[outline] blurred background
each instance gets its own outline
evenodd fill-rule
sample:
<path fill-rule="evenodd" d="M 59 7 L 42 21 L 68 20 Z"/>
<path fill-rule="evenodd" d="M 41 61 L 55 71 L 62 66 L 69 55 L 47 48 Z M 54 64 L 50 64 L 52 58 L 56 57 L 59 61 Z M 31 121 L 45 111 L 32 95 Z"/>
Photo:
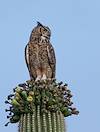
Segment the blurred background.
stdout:
<path fill-rule="evenodd" d="M 17 85 L 24 82 L 29 79 L 29 76 L 24 57 L 24 49 L 29 40 L 29 36 L 34 26 L 36 26 L 36 21 L 40 21 L 41 23 L 50 27 L 52 34 L 51 41 L 55 49 L 57 61 L 57 67 L 56 76 L 58 81 L 62 81 L 68 83 L 69 87 L 73 94 L 73 99 L 74 105 L 80 112 L 79 116 L 72 116 L 65 119 L 66 125 L 68 132 L 88 132 L 86 131 L 95 132 L 100 132 L 100 102 L 99 104 L 100 96 L 100 1 L 98 0 L 47 0 L 8 0 L 10 1 L 4 0 L 0 0 L 0 62 L 1 60 L 0 67 L 0 105 L 1 103 L 0 112 L 0 131 L 7 132 L 7 131 L 12 132 L 17 132 L 17 124 L 11 124 L 7 127 L 4 126 L 7 121 L 6 117 L 5 108 L 8 108 L 4 102 L 8 94 L 12 93 L 12 89 Z"/>

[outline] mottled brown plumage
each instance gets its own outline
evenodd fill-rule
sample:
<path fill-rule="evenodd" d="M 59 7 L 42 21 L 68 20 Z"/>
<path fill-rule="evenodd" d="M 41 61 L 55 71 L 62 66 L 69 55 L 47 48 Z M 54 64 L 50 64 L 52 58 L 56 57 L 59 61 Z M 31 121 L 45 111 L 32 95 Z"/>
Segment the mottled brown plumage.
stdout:
<path fill-rule="evenodd" d="M 26 62 L 30 75 L 31 79 L 33 79 L 37 81 L 38 80 L 42 80 L 40 79 L 44 80 L 50 78 L 55 78 L 55 74 L 56 62 L 55 53 L 53 47 L 50 42 L 51 31 L 50 30 L 48 27 L 44 26 L 38 22 L 38 24 L 32 31 L 31 36 L 30 34 L 30 39 L 28 43 L 25 48 L 25 58 Z"/>

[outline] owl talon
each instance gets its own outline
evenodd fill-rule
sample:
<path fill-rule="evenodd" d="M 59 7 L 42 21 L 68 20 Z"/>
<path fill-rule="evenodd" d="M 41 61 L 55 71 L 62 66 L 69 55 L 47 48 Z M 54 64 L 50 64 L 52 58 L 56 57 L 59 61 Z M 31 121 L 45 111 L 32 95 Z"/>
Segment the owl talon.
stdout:
<path fill-rule="evenodd" d="M 35 81 L 36 82 L 41 80 L 41 76 L 38 76 Z"/>
<path fill-rule="evenodd" d="M 44 76 L 40 79 L 42 80 L 46 80 L 47 78 L 45 74 L 42 75 Z"/>

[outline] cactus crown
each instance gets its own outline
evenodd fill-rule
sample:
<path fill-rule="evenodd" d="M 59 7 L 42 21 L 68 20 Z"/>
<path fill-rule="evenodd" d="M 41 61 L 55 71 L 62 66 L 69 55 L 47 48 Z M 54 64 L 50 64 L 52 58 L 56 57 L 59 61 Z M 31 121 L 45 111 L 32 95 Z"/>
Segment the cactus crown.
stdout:
<path fill-rule="evenodd" d="M 9 122 L 12 123 L 20 122 L 18 121 L 21 119 L 21 114 L 28 114 L 28 113 L 32 114 L 34 110 L 34 106 L 40 106 L 41 112 L 41 113 L 54 112 L 61 112 L 64 116 L 65 117 L 73 115 L 71 114 L 76 114 L 76 116 L 79 112 L 76 110 L 77 109 L 72 107 L 73 102 L 71 100 L 72 95 L 70 90 L 68 88 L 67 84 L 63 84 L 63 82 L 57 83 L 59 82 L 55 82 L 57 81 L 53 79 L 51 80 L 40 81 L 36 82 L 32 80 L 26 81 L 26 83 L 20 84 L 14 89 L 13 88 L 14 93 L 9 95 L 6 100 L 5 103 L 9 103 L 10 105 L 9 109 L 6 109 L 6 112 L 11 112 L 8 114 L 10 115 L 6 117 L 9 118 L 9 121 L 5 126 L 7 126 Z"/>

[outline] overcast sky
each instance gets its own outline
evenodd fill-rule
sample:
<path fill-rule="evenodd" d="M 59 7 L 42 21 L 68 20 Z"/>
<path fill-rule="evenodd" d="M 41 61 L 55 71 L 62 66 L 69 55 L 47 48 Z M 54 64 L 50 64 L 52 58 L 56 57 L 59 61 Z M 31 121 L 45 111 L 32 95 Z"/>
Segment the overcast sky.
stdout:
<path fill-rule="evenodd" d="M 56 77 L 58 81 L 62 81 L 68 83 L 71 90 L 74 96 L 73 99 L 74 104 L 80 112 L 79 116 L 74 116 L 66 118 L 66 125 L 69 132 L 100 132 L 100 101 L 99 103 L 100 97 L 100 1 L 98 0 L 0 0 L 0 47 L 1 45 L 0 52 L 0 90 L 0 105 L 1 103 L 0 112 L 0 131 L 7 132 L 7 131 L 12 132 L 17 132 L 17 125 L 10 124 L 8 127 L 4 127 L 4 124 L 7 122 L 5 110 L 7 107 L 4 103 L 6 96 L 13 92 L 12 90 L 17 84 L 22 83 L 29 79 L 29 75 L 26 66 L 24 58 L 24 50 L 25 46 L 28 42 L 29 36 L 33 27 L 36 26 L 36 21 L 39 21 L 45 25 L 49 26 L 52 32 L 51 41 L 55 49 L 57 61 L 57 66 Z"/>

